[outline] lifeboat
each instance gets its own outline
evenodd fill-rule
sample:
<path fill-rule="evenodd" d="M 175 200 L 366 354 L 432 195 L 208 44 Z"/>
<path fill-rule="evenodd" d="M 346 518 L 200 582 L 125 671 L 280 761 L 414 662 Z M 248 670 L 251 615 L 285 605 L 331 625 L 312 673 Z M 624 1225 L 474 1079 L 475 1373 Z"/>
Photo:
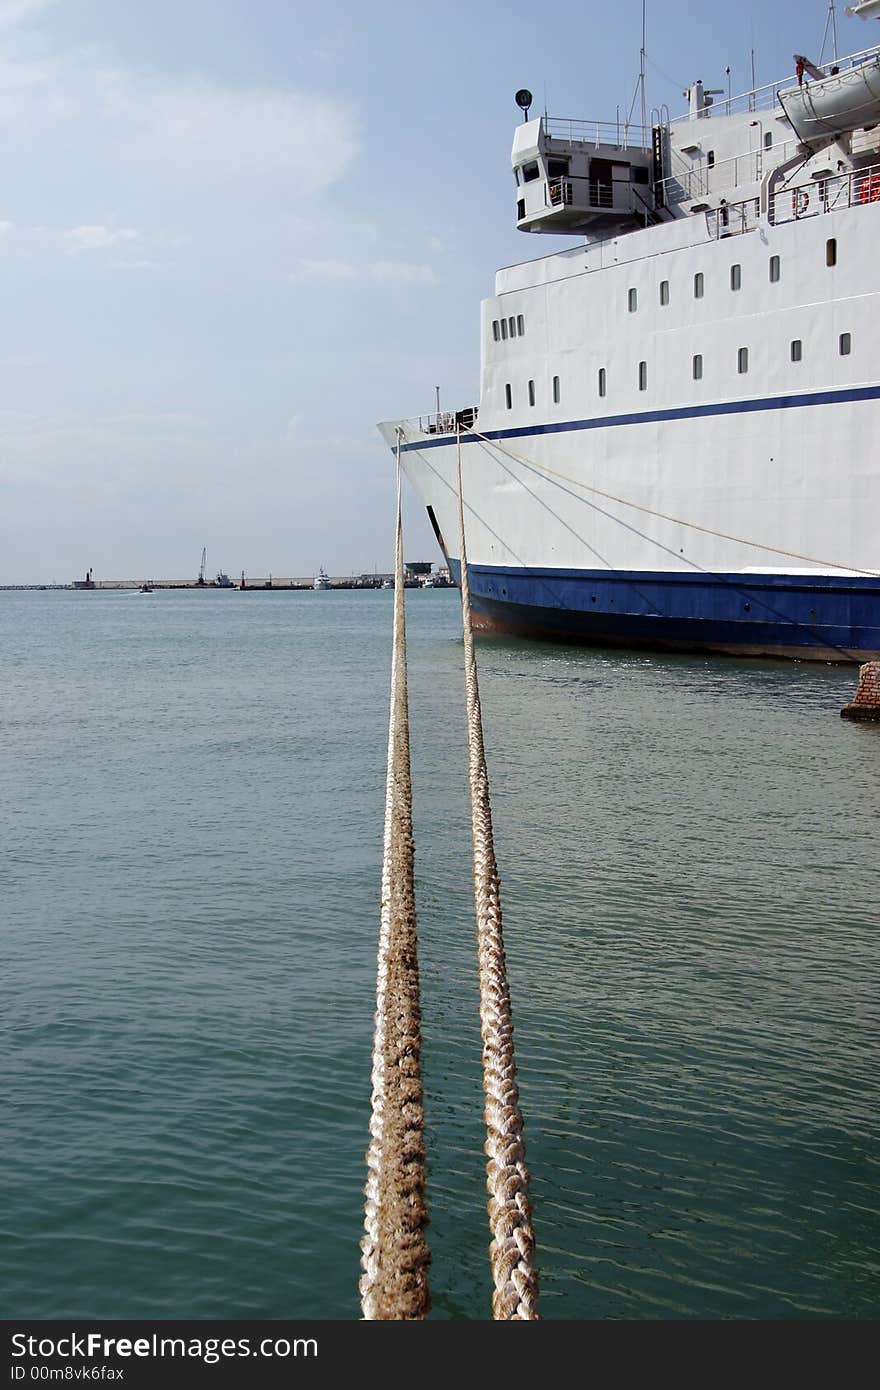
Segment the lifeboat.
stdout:
<path fill-rule="evenodd" d="M 787 117 L 799 139 L 804 145 L 819 144 L 851 131 L 880 123 L 880 55 L 873 54 L 843 71 L 779 91 L 778 97 Z"/>

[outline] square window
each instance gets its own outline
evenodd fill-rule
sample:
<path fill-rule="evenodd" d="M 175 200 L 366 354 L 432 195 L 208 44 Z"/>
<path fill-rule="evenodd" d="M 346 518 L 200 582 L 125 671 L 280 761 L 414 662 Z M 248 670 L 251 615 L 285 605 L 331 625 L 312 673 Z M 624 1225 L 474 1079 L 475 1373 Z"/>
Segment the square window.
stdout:
<path fill-rule="evenodd" d="M 780 256 L 774 255 L 769 258 L 769 279 L 771 283 L 777 283 L 780 279 Z"/>
<path fill-rule="evenodd" d="M 660 302 L 661 306 L 665 306 L 669 304 L 669 283 L 666 279 L 660 282 L 659 293 Z"/>
<path fill-rule="evenodd" d="M 802 361 L 802 341 L 797 339 L 791 341 L 790 348 L 791 360 L 794 363 Z"/>
<path fill-rule="evenodd" d="M 598 376 L 598 394 L 601 398 L 606 396 L 606 387 L 607 383 L 606 370 L 604 367 L 599 369 Z"/>
<path fill-rule="evenodd" d="M 560 379 L 558 375 L 553 377 L 553 402 L 557 405 L 560 401 L 561 396 L 560 387 Z"/>
<path fill-rule="evenodd" d="M 630 288 L 628 291 L 628 309 L 630 313 L 637 311 L 637 292 L 636 288 Z"/>
<path fill-rule="evenodd" d="M 703 376 L 703 358 L 701 354 L 695 354 L 692 360 L 692 371 L 694 381 L 701 380 Z"/>
<path fill-rule="evenodd" d="M 841 356 L 851 355 L 851 333 L 845 332 L 839 336 L 839 351 Z"/>
<path fill-rule="evenodd" d="M 732 291 L 738 291 L 741 287 L 741 264 L 735 264 L 730 267 L 730 287 Z"/>
<path fill-rule="evenodd" d="M 704 294 L 704 276 L 702 272 L 697 272 L 694 276 L 694 297 L 698 299 L 702 298 Z"/>
<path fill-rule="evenodd" d="M 737 362 L 737 369 L 739 374 L 747 374 L 749 367 L 749 351 L 747 347 L 742 347 L 738 349 Z"/>
<path fill-rule="evenodd" d="M 530 162 L 522 167 L 522 174 L 523 182 L 526 183 L 537 180 L 540 175 L 540 170 L 537 162 Z"/>

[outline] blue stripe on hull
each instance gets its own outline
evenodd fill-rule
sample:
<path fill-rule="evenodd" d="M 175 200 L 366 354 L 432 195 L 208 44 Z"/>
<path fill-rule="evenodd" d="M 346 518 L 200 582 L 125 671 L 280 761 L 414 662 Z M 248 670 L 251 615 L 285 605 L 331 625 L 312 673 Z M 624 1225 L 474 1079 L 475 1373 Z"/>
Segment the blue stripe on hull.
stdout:
<path fill-rule="evenodd" d="M 649 423 L 655 423 L 779 410 L 798 409 L 823 405 L 874 401 L 880 398 L 880 384 L 769 397 L 745 398 L 679 407 L 664 408 L 525 426 L 502 428 L 480 432 L 463 430 L 461 437 L 462 446 L 482 439 L 492 440 L 514 439 Z M 453 446 L 457 439 L 453 433 L 401 444 L 401 452 Z"/>
<path fill-rule="evenodd" d="M 473 613 L 486 626 L 576 640 L 626 642 L 684 648 L 698 647 L 854 660 L 880 655 L 880 578 L 813 575 L 771 575 L 523 569 L 469 565 Z"/>

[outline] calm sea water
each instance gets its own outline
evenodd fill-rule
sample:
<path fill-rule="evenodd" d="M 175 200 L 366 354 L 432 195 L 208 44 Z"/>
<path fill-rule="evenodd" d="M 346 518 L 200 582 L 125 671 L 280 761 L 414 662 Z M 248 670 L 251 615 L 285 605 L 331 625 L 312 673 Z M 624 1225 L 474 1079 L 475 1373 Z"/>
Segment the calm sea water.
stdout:
<path fill-rule="evenodd" d="M 6 1039 L 0 1083 L 5 1102 L 0 1213 L 0 1306 L 5 1317 L 356 1317 L 386 745 L 391 594 L 0 594 L 3 942 Z M 880 727 L 850 725 L 837 716 L 856 685 L 851 669 L 569 649 L 482 641 L 479 656 L 545 1314 L 552 1318 L 877 1317 L 880 1312 L 880 1087 L 877 973 Z M 488 1316 L 479 1053 L 457 592 L 408 595 L 435 1317 Z"/>

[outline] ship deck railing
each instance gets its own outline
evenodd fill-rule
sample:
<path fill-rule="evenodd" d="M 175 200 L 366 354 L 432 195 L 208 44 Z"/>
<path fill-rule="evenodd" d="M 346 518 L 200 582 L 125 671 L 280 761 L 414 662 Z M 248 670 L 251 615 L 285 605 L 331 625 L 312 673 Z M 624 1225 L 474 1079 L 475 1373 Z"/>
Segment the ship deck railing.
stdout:
<path fill-rule="evenodd" d="M 651 127 L 633 124 L 626 121 L 606 122 L 545 115 L 542 119 L 542 126 L 545 136 L 551 140 L 572 144 L 613 147 L 620 150 L 629 149 L 646 151 L 650 148 L 651 136 Z"/>
<path fill-rule="evenodd" d="M 669 205 L 706 197 L 711 191 L 720 192 L 745 184 L 759 182 L 771 164 L 783 164 L 797 152 L 798 144 L 796 140 L 781 141 L 767 148 L 763 147 L 763 125 L 758 121 L 756 125 L 761 146 L 730 157 L 709 166 L 704 160 L 696 165 L 684 160 L 678 151 L 673 150 L 674 171 L 661 181 L 664 192 L 665 203 Z"/>
<path fill-rule="evenodd" d="M 768 221 L 773 225 L 796 221 L 838 210 L 880 201 L 880 162 L 875 164 L 845 171 L 819 170 L 810 178 L 797 184 L 787 185 L 771 194 L 768 204 Z"/>
<path fill-rule="evenodd" d="M 448 411 L 434 412 L 425 416 L 413 417 L 404 422 L 418 428 L 421 433 L 428 435 L 454 435 L 460 427 L 465 431 L 472 428 L 478 415 L 478 407 L 474 406 L 457 411 Z"/>
<path fill-rule="evenodd" d="M 779 80 L 753 88 L 737 95 L 716 100 L 696 116 L 686 113 L 674 119 L 671 124 L 676 125 L 693 120 L 744 113 L 769 110 L 778 105 L 778 92 L 797 85 L 798 80 L 796 74 L 791 74 Z M 875 46 L 829 62 L 825 64 L 825 76 L 831 76 L 845 73 L 880 55 L 880 46 Z M 804 75 L 804 84 L 809 84 L 814 80 Z M 837 68 L 837 74 L 831 72 L 832 67 Z"/>

